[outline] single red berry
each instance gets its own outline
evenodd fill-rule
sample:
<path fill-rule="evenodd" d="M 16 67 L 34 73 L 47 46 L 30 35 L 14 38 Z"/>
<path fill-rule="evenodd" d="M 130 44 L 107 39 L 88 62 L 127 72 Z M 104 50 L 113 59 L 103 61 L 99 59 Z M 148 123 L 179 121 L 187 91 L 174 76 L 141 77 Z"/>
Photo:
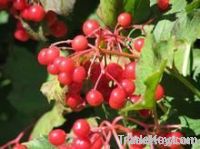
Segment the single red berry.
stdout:
<path fill-rule="evenodd" d="M 91 145 L 90 141 L 88 139 L 84 139 L 76 138 L 73 140 L 73 145 L 74 149 L 90 149 Z"/>
<path fill-rule="evenodd" d="M 48 63 L 46 55 L 48 49 L 46 48 L 43 49 L 42 48 L 38 54 L 38 58 L 37 56 L 38 62 L 42 65 L 47 65 Z"/>
<path fill-rule="evenodd" d="M 134 49 L 138 51 L 138 52 L 142 52 L 141 51 L 144 45 L 144 38 L 137 38 L 134 42 Z"/>
<path fill-rule="evenodd" d="M 93 135 L 91 141 L 92 144 L 91 145 L 90 149 L 102 149 L 104 142 L 104 141 L 101 135 L 97 133 L 96 133 L 94 134 Z"/>
<path fill-rule="evenodd" d="M 45 20 L 47 21 L 47 25 L 50 27 L 52 25 L 58 20 L 57 15 L 54 11 L 48 11 L 45 16 Z"/>
<path fill-rule="evenodd" d="M 9 0 L 0 0 L 0 9 L 4 9 L 8 7 L 9 3 Z"/>
<path fill-rule="evenodd" d="M 57 66 L 53 64 L 49 64 L 47 67 L 47 70 L 49 74 L 55 75 L 59 73 L 59 69 L 58 66 Z"/>
<path fill-rule="evenodd" d="M 105 70 L 106 70 L 106 73 L 109 79 L 112 80 L 109 76 L 110 75 L 115 79 L 119 81 L 120 79 L 121 81 L 123 70 L 122 68 L 119 64 L 115 63 L 111 63 L 109 64 L 108 64 Z"/>
<path fill-rule="evenodd" d="M 140 110 L 139 113 L 142 117 L 146 118 L 150 116 L 151 112 L 149 109 L 142 109 L 144 110 Z"/>
<path fill-rule="evenodd" d="M 88 41 L 86 37 L 82 35 L 79 35 L 75 37 L 72 42 L 72 48 L 76 51 L 82 51 L 86 49 L 87 49 L 88 45 Z"/>
<path fill-rule="evenodd" d="M 65 143 L 66 137 L 67 136 L 65 132 L 66 131 L 64 131 L 61 129 L 57 129 L 53 130 L 49 133 L 48 138 L 49 142 L 54 145 L 56 146 L 61 145 L 64 143 Z"/>
<path fill-rule="evenodd" d="M 38 22 L 42 21 L 45 16 L 45 12 L 44 8 L 40 5 L 37 4 L 35 5 L 30 6 L 29 11 L 29 15 L 31 20 L 35 22 Z"/>
<path fill-rule="evenodd" d="M 59 72 L 58 78 L 59 82 L 63 85 L 70 85 L 72 82 L 72 78 L 71 74 L 63 72 L 61 72 L 60 74 Z"/>
<path fill-rule="evenodd" d="M 135 90 L 135 85 L 133 81 L 126 79 L 125 79 L 120 82 L 122 83 L 120 83 L 124 90 L 126 91 L 127 95 L 129 95 L 133 94 L 133 93 Z"/>
<path fill-rule="evenodd" d="M 83 66 L 79 66 L 75 68 L 72 75 L 73 77 L 73 82 L 79 83 L 83 82 L 86 77 L 86 71 L 84 67 Z"/>
<path fill-rule="evenodd" d="M 25 7 L 26 9 L 28 5 L 26 1 L 27 0 L 14 0 L 13 2 L 13 6 L 16 10 L 20 10 L 20 11 L 25 9 Z"/>
<path fill-rule="evenodd" d="M 123 73 L 123 77 L 127 79 L 134 80 L 135 80 L 136 76 L 135 70 L 136 68 L 136 62 L 132 62 L 130 63 L 127 65 L 126 65 Z"/>
<path fill-rule="evenodd" d="M 14 145 L 12 149 L 26 149 L 28 148 L 24 145 L 20 144 L 16 144 L 15 147 Z"/>
<path fill-rule="evenodd" d="M 64 72 L 69 73 L 72 75 L 73 72 L 75 67 L 74 61 L 70 58 L 67 58 L 63 59 L 60 63 L 59 68 L 60 72 Z"/>
<path fill-rule="evenodd" d="M 24 29 L 24 28 L 21 22 L 19 21 L 17 21 L 16 28 L 19 29 Z"/>
<path fill-rule="evenodd" d="M 160 84 L 159 83 L 156 89 L 155 95 L 155 99 L 158 101 L 162 99 L 164 97 L 165 93 L 163 86 Z"/>
<path fill-rule="evenodd" d="M 56 58 L 59 57 L 60 53 L 60 49 L 57 47 L 54 46 L 49 48 L 48 49 L 46 53 L 46 57 L 49 64 L 53 63 Z"/>
<path fill-rule="evenodd" d="M 73 109 L 74 109 L 83 102 L 83 100 L 79 95 L 75 94 L 70 94 L 66 96 L 65 101 L 66 105 Z"/>
<path fill-rule="evenodd" d="M 180 140 L 177 139 L 179 139 L 184 136 L 183 135 L 181 132 L 170 132 L 166 134 L 166 138 L 176 138 L 178 142 L 179 143 L 180 143 Z M 180 144 L 173 144 L 168 147 L 171 149 L 181 149 L 181 144 Z"/>
<path fill-rule="evenodd" d="M 92 83 L 96 83 L 97 80 L 101 72 L 101 67 L 99 63 L 96 62 L 92 64 L 90 74 L 90 78 L 92 82 Z M 86 70 L 88 71 L 87 68 Z"/>
<path fill-rule="evenodd" d="M 126 94 L 124 90 L 125 89 L 123 89 L 119 87 L 114 89 L 113 90 L 111 93 L 109 100 L 109 104 L 111 108 L 115 109 L 119 109 L 123 107 L 126 101 Z"/>
<path fill-rule="evenodd" d="M 72 82 L 74 83 L 71 83 L 68 87 L 70 93 L 79 94 L 82 88 L 83 84 L 82 83 L 78 83 Z"/>
<path fill-rule="evenodd" d="M 135 103 L 139 101 L 141 97 L 140 95 L 131 95 L 130 97 L 130 101 L 133 103 Z"/>
<path fill-rule="evenodd" d="M 14 32 L 14 37 L 18 40 L 24 42 L 28 41 L 30 37 L 29 36 L 29 35 L 26 31 L 25 29 L 16 29 L 15 34 Z"/>
<path fill-rule="evenodd" d="M 50 31 L 53 36 L 57 38 L 60 38 L 66 36 L 66 35 L 68 31 L 68 29 L 66 25 L 63 21 L 59 20 L 57 20 L 50 26 L 49 27 Z"/>
<path fill-rule="evenodd" d="M 102 104 L 103 100 L 103 95 L 98 91 L 93 89 L 89 91 L 86 96 L 86 99 L 89 104 L 89 105 L 94 106 L 98 106 Z"/>
<path fill-rule="evenodd" d="M 122 13 L 118 16 L 118 24 L 122 26 L 122 27 L 126 27 L 125 28 L 130 26 L 132 22 L 132 17 L 130 13 L 126 12 Z"/>
<path fill-rule="evenodd" d="M 159 9 L 162 11 L 164 11 L 168 9 L 169 7 L 169 0 L 157 0 L 157 4 Z"/>
<path fill-rule="evenodd" d="M 74 123 L 74 124 L 72 129 L 75 135 L 79 138 L 87 138 L 90 132 L 90 126 L 88 122 L 84 119 L 80 119 L 78 120 Z"/>
<path fill-rule="evenodd" d="M 90 20 L 86 20 L 83 25 L 82 29 L 85 35 L 90 35 L 99 28 L 100 25 L 99 25 L 98 21 L 97 21 L 93 19 L 88 19 Z"/>
<path fill-rule="evenodd" d="M 30 7 L 26 8 L 22 11 L 20 15 L 23 19 L 28 20 L 28 21 L 32 19 L 30 15 L 30 11 L 29 8 Z"/>

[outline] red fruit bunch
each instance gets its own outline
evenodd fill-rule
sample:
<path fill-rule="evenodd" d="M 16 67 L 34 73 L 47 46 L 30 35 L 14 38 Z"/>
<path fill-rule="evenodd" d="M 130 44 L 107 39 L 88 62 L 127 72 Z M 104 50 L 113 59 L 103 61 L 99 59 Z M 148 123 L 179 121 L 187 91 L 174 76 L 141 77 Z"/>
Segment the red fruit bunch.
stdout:
<path fill-rule="evenodd" d="M 122 30 L 129 30 L 135 27 L 131 25 L 132 21 L 132 16 L 128 13 L 125 12 L 120 14 L 118 18 L 118 23 L 113 33 L 108 28 L 102 28 L 96 20 L 91 19 L 84 21 L 82 28 L 84 35 L 78 35 L 71 40 L 62 41 L 54 43 L 47 48 L 41 50 L 38 55 L 38 62 L 42 65 L 46 65 L 48 73 L 52 75 L 56 75 L 58 80 L 62 86 L 68 86 L 69 90 L 66 95 L 65 102 L 67 106 L 75 110 L 79 109 L 87 104 L 94 107 L 99 106 L 103 103 L 107 103 L 112 109 L 121 109 L 126 103 L 127 99 L 131 99 L 134 94 L 135 88 L 134 80 L 136 79 L 136 73 L 135 75 L 137 61 L 144 45 L 145 37 L 139 37 L 135 39 L 121 35 L 120 33 Z M 157 101 L 162 98 L 164 93 L 160 88 L 159 93 L 156 97 Z M 92 87 L 85 91 L 85 85 L 89 80 L 92 84 Z M 61 49 L 64 53 L 66 49 L 69 50 L 70 54 L 66 56 L 61 56 Z M 59 45 L 68 45 L 62 50 L 63 46 L 59 48 Z M 129 53 L 123 51 L 124 48 L 128 49 Z M 111 61 L 113 56 L 117 61 Z M 120 63 L 121 59 L 126 62 Z"/>
<path fill-rule="evenodd" d="M 29 21 L 30 22 L 37 24 L 38 27 L 41 23 L 42 22 L 46 22 L 46 24 L 49 30 L 49 33 L 45 33 L 45 35 L 49 35 L 49 34 L 57 38 L 64 37 L 67 33 L 68 30 L 66 25 L 63 21 L 58 19 L 57 15 L 55 12 L 51 11 L 46 12 L 42 5 L 38 3 L 31 3 L 27 0 L 15 0 L 11 1 L 7 0 L 0 0 L 0 9 L 8 9 L 13 16 L 18 20 L 17 22 L 16 29 L 14 33 L 14 37 L 18 40 L 22 42 L 26 42 L 27 41 L 31 38 L 33 39 L 36 37 L 31 37 L 25 28 L 29 28 L 27 26 L 27 25 L 21 25 L 25 22 L 29 24 L 30 25 Z M 27 27 L 24 28 L 24 26 L 25 26 Z"/>

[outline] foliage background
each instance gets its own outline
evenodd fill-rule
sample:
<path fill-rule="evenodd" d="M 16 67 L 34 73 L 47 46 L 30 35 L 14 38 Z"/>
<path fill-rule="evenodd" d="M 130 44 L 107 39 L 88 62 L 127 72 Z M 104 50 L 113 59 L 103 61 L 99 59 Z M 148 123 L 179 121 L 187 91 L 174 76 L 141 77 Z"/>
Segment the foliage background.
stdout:
<path fill-rule="evenodd" d="M 48 76 L 45 69 L 37 63 L 37 54 L 40 49 L 46 45 L 59 39 L 50 39 L 46 42 L 38 41 L 30 41 L 26 43 L 17 42 L 13 37 L 13 33 L 15 28 L 15 20 L 5 11 L 0 11 L 0 135 L 0 145 L 15 137 L 19 132 L 23 130 L 28 126 L 33 125 L 41 115 L 50 110 L 52 106 L 47 101 L 40 91 L 41 84 L 48 79 Z M 184 41 L 186 45 L 183 49 L 186 49 L 187 45 L 189 45 L 191 50 L 189 57 L 188 69 L 184 74 L 191 83 L 200 90 L 200 20 L 200 14 L 199 12 L 200 0 L 171 0 L 171 9 L 163 15 L 158 10 L 155 4 L 155 0 L 142 0 L 139 2 L 136 0 L 124 0 L 127 4 L 124 9 L 132 12 L 136 23 L 141 23 L 146 21 L 150 18 L 156 17 L 156 21 L 154 23 L 154 36 L 157 41 L 170 40 L 173 33 L 178 38 Z M 181 123 L 183 127 L 183 131 L 189 136 L 200 136 L 200 99 L 197 97 L 180 82 L 169 74 L 165 73 L 162 82 L 166 89 L 167 101 L 166 105 L 168 105 L 170 110 L 162 118 L 170 123 Z M 87 17 L 97 18 L 96 11 L 99 4 L 99 0 L 76 0 L 72 13 L 67 13 L 67 16 L 62 15 L 61 18 L 66 21 L 69 28 L 69 38 L 81 32 L 81 25 Z M 118 9 L 119 2 L 115 3 L 115 0 L 101 0 L 102 5 L 104 4 L 106 8 L 110 8 L 107 12 L 103 11 L 104 12 L 97 11 L 98 15 L 100 15 L 104 23 L 112 27 L 115 22 L 117 14 L 122 10 Z M 181 68 L 184 57 L 181 53 L 184 53 L 185 52 L 177 53 L 176 62 L 177 68 Z M 80 116 L 90 116 L 91 114 L 90 109 L 85 109 Z M 79 118 L 72 114 L 65 116 L 69 119 L 73 118 L 73 120 Z M 72 123 L 70 120 L 67 127 L 65 123 L 62 127 L 66 129 L 69 129 Z M 108 11 L 113 8 L 115 11 Z M 68 11 L 64 9 L 65 14 Z M 193 16 L 197 17 L 196 21 Z"/>

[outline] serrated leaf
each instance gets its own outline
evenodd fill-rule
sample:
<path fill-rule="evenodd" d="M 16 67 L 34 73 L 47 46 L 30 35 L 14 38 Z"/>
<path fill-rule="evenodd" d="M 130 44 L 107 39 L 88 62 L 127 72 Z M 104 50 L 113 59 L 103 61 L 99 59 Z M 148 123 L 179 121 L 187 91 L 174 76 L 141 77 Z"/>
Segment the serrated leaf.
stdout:
<path fill-rule="evenodd" d="M 113 27 L 115 26 L 117 21 L 117 17 L 120 11 L 121 8 L 122 10 L 122 5 L 123 1 L 119 0 L 100 0 L 100 2 L 99 6 L 97 10 L 97 14 L 104 23 L 106 26 Z"/>
<path fill-rule="evenodd" d="M 25 146 L 29 149 L 56 149 L 56 147 L 55 147 L 49 143 L 48 138 L 45 136 L 41 136 L 43 137 L 40 137 L 36 139 L 34 139 L 28 142 L 22 144 L 27 145 Z"/>
<path fill-rule="evenodd" d="M 63 105 L 59 103 L 56 103 L 51 111 L 48 112 L 43 115 L 37 122 L 31 134 L 32 139 L 33 138 L 37 138 L 43 135 L 48 135 L 48 134 L 54 127 L 58 127 L 62 125 L 65 121 L 65 117 L 64 119 L 63 114 L 64 109 Z"/>
<path fill-rule="evenodd" d="M 66 15 L 70 15 L 68 14 L 73 10 L 75 2 L 77 1 L 75 0 L 40 0 L 42 4 L 46 11 L 52 10 L 53 11 L 57 13 L 58 14 L 68 16 Z"/>
<path fill-rule="evenodd" d="M 148 20 L 150 13 L 150 0 L 125 0 L 124 3 L 124 11 L 131 12 L 133 17 L 133 22 L 138 23 L 144 22 L 144 21 Z"/>
<path fill-rule="evenodd" d="M 46 96 L 48 101 L 50 102 L 52 100 L 56 100 L 54 101 L 60 102 L 62 103 L 65 97 L 66 91 L 67 93 L 67 89 L 66 85 L 64 88 L 61 87 L 59 82 L 56 77 L 44 83 L 43 84 L 41 88 L 41 92 Z"/>

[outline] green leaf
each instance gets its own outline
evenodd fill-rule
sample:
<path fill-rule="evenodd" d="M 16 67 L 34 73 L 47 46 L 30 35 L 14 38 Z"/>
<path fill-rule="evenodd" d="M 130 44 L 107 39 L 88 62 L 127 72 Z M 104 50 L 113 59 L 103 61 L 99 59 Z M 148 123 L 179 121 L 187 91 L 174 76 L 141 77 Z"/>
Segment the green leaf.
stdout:
<path fill-rule="evenodd" d="M 189 128 L 193 130 L 196 136 L 200 135 L 200 126 L 199 128 L 200 124 L 200 119 L 193 119 L 189 117 L 185 116 L 181 116 L 179 117 L 181 124 L 181 126 L 184 127 Z M 187 135 L 189 135 L 188 133 Z"/>
<path fill-rule="evenodd" d="M 12 106 L 16 108 L 17 111 L 21 112 L 30 116 L 35 116 L 46 111 L 49 107 L 49 106 L 42 95 L 39 91 L 39 89 L 42 83 L 46 78 L 46 73 L 45 71 L 38 63 L 35 56 L 30 52 L 22 47 L 14 46 L 11 50 L 10 54 L 5 65 L 5 74 L 11 81 L 12 85 L 12 89 L 8 96 L 8 99 Z"/>
<path fill-rule="evenodd" d="M 34 128 L 31 135 L 32 138 L 37 138 L 43 135 L 48 135 L 48 134 L 54 127 L 58 127 L 62 125 L 65 121 L 65 117 L 64 119 L 63 114 L 64 109 L 63 105 L 59 103 L 56 103 L 51 111 L 50 111 L 46 113 L 39 119 Z"/>
<path fill-rule="evenodd" d="M 187 13 L 189 13 L 193 11 L 195 9 L 196 9 L 200 7 L 200 0 L 195 0 L 191 2 L 191 3 L 186 6 L 186 8 L 185 8 Z"/>
<path fill-rule="evenodd" d="M 188 42 L 180 41 L 181 42 L 177 43 L 177 49 L 174 54 L 174 65 L 181 75 L 182 74 L 184 76 L 186 76 L 190 74 L 190 56 L 191 46 Z"/>
<path fill-rule="evenodd" d="M 104 23 L 106 26 L 113 27 L 115 26 L 117 21 L 117 17 L 120 11 L 121 8 L 122 10 L 122 2 L 124 1 L 118 0 L 100 0 L 100 2 L 99 6 L 97 10 L 97 14 Z"/>
<path fill-rule="evenodd" d="M 55 147 L 49 143 L 48 138 L 45 136 L 41 136 L 43 137 L 40 137 L 36 139 L 34 139 L 26 143 L 22 143 L 29 149 L 56 149 L 56 147 Z"/>
<path fill-rule="evenodd" d="M 76 1 L 77 0 L 40 0 L 42 4 L 46 11 L 52 10 L 53 11 L 57 13 L 58 14 L 63 15 L 67 16 L 65 15 L 69 15 L 69 14 L 73 9 L 74 5 Z"/>
<path fill-rule="evenodd" d="M 0 24 L 4 24 L 8 22 L 9 16 L 9 14 L 5 11 L 0 11 Z"/>
<path fill-rule="evenodd" d="M 142 101 L 138 101 L 140 102 L 134 104 L 130 104 L 128 103 L 126 107 L 121 110 L 120 112 L 124 112 L 134 110 L 149 109 L 153 109 L 153 108 L 155 105 L 155 97 L 154 99 L 155 93 L 154 95 L 157 86 L 160 81 L 161 81 L 163 73 L 167 63 L 166 59 L 165 61 L 162 62 L 160 66 L 159 70 L 158 70 L 147 78 L 144 83 L 146 87 L 144 94 L 143 95 L 142 93 L 143 97 Z"/>
<path fill-rule="evenodd" d="M 67 89 L 66 85 L 63 89 L 60 85 L 59 80 L 58 82 L 57 77 L 54 77 L 54 78 L 44 83 L 43 84 L 41 88 L 41 92 L 46 96 L 48 101 L 50 102 L 51 100 L 55 100 L 55 101 L 63 103 L 65 96 L 66 92 L 67 94 Z"/>
<path fill-rule="evenodd" d="M 150 0 L 124 0 L 124 11 L 131 12 L 133 17 L 133 22 L 138 23 L 144 22 L 144 21 L 148 20 L 148 19 L 150 15 Z"/>
<path fill-rule="evenodd" d="M 192 145 L 192 149 L 199 149 L 200 147 L 200 141 L 198 139 L 198 142 Z"/>

